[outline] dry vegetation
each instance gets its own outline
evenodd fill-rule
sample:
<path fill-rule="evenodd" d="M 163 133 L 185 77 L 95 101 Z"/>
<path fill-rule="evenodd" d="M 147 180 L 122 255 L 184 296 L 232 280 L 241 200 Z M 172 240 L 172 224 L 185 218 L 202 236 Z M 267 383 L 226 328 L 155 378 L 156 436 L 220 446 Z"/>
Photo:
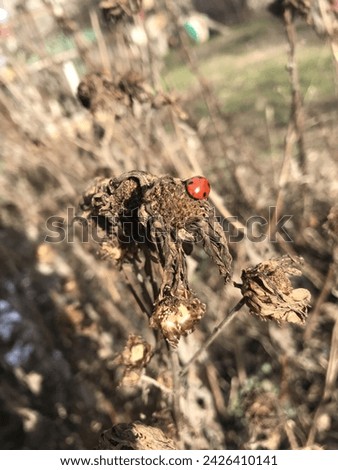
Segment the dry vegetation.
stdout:
<path fill-rule="evenodd" d="M 338 308 L 338 208 L 337 100 L 335 88 L 337 68 L 337 2 L 317 0 L 315 12 L 308 10 L 308 2 L 287 1 L 281 21 L 270 16 L 228 29 L 221 35 L 198 47 L 190 43 L 181 26 L 178 3 L 160 0 L 155 6 L 165 15 L 168 36 L 176 38 L 176 48 L 163 61 L 153 37 L 143 49 L 130 43 L 130 27 L 135 23 L 142 28 L 141 1 L 88 1 L 89 15 L 78 10 L 80 2 L 69 3 L 69 10 L 53 9 L 53 2 L 42 0 L 32 9 L 28 2 L 17 2 L 16 15 L 11 22 L 12 38 L 1 38 L 0 47 L 8 62 L 0 70 L 0 300 L 0 447 L 10 449 L 174 449 L 269 449 L 338 448 Z M 194 200 L 186 192 L 184 181 L 194 175 L 206 175 L 213 186 L 209 200 Z M 82 78 L 77 94 L 64 77 L 71 61 Z M 316 25 L 321 17 L 321 40 L 309 28 Z M 326 65 L 320 68 L 313 56 L 320 50 Z M 293 14 L 298 6 L 308 25 Z M 64 47 L 52 46 L 62 33 Z"/>

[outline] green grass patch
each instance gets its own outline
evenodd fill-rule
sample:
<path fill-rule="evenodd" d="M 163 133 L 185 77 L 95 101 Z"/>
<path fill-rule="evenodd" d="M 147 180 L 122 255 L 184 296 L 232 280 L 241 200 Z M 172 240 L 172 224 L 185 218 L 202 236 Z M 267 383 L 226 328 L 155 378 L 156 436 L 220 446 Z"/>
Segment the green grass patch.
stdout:
<path fill-rule="evenodd" d="M 288 61 L 286 40 L 280 30 L 272 34 L 270 23 L 261 20 L 250 25 L 233 27 L 233 33 L 227 37 L 218 37 L 195 49 L 199 58 L 200 70 L 202 74 L 211 84 L 220 100 L 222 110 L 228 115 L 234 115 L 246 113 L 253 115 L 264 113 L 267 106 L 274 108 L 276 124 L 283 125 L 288 121 L 291 101 L 289 76 L 286 67 Z M 301 89 L 306 105 L 328 100 L 335 95 L 334 76 L 330 48 L 308 32 L 305 41 L 302 37 L 297 43 L 297 59 L 301 84 Z M 188 68 L 177 56 L 171 53 L 164 76 L 164 84 L 181 92 L 190 93 L 193 98 L 193 105 L 199 118 L 207 111 L 200 93 L 197 79 Z"/>

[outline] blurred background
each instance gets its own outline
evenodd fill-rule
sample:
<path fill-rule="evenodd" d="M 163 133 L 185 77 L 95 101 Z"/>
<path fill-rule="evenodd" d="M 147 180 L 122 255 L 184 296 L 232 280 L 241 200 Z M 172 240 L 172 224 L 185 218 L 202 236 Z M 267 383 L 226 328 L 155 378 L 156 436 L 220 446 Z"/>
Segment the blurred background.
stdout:
<path fill-rule="evenodd" d="M 0 449 L 93 449 L 98 445 L 100 433 L 117 423 L 139 421 L 159 427 L 181 447 L 199 449 L 258 449 L 338 448 L 337 385 L 338 361 L 337 293 L 338 185 L 337 119 L 338 7 L 337 0 L 214 0 L 206 1 L 137 0 L 0 0 Z M 178 439 L 167 391 L 173 386 L 172 366 L 167 353 L 156 354 L 146 368 L 131 383 L 123 383 L 123 367 L 116 358 L 123 350 L 129 335 L 140 335 L 156 349 L 154 335 L 130 288 L 130 273 L 97 256 L 97 244 L 84 239 L 83 222 L 73 223 L 82 194 L 96 177 L 112 177 L 135 169 L 159 175 L 167 174 L 184 179 L 202 173 L 212 183 L 211 201 L 222 218 L 234 263 L 233 281 L 240 282 L 241 270 L 278 255 L 303 256 L 303 276 L 296 284 L 312 291 L 311 309 L 305 327 L 261 322 L 244 308 L 192 367 L 181 385 L 181 419 Z M 225 287 L 215 267 L 200 248 L 187 258 L 192 287 L 207 306 L 207 313 L 194 333 L 179 342 L 178 355 L 183 363 L 192 356 L 240 298 L 232 283 Z M 122 84 L 128 104 L 107 92 L 107 83 Z M 91 99 L 83 108 L 76 95 L 80 81 L 88 86 Z M 250 219 L 256 215 L 267 222 L 252 228 Z M 55 237 L 55 243 L 45 243 L 46 236 Z M 95 73 L 96 80 L 88 81 L 87 74 Z M 285 225 L 276 223 L 286 215 Z"/>

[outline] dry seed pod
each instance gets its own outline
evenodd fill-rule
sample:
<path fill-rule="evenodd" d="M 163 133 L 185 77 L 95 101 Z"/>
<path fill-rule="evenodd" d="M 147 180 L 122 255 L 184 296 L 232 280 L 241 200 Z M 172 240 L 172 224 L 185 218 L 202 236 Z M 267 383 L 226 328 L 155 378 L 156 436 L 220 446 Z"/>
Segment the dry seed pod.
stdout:
<path fill-rule="evenodd" d="M 177 448 L 173 440 L 167 437 L 160 429 L 137 422 L 128 424 L 124 423 L 117 424 L 110 429 L 103 432 L 100 438 L 98 449 L 113 450 L 173 450 Z"/>
<path fill-rule="evenodd" d="M 123 117 L 127 112 L 130 107 L 130 98 L 116 85 L 112 81 L 105 73 L 96 72 L 94 73 L 89 73 L 83 77 L 78 87 L 77 94 L 78 99 L 85 108 L 89 109 L 97 122 L 103 126 L 105 124 L 110 120 Z"/>
<path fill-rule="evenodd" d="M 125 347 L 119 359 L 120 364 L 124 365 L 128 368 L 141 369 L 145 367 L 149 362 L 152 356 L 152 349 L 149 343 L 146 342 L 142 337 L 134 335 L 129 335 L 129 337 Z"/>
<path fill-rule="evenodd" d="M 204 315 L 207 307 L 196 296 L 195 298 L 191 292 L 186 292 L 186 297 L 168 295 L 155 304 L 153 313 L 150 319 L 150 326 L 157 329 L 160 329 L 163 335 L 166 339 L 173 347 L 177 346 L 181 336 L 186 336 L 192 332 L 197 324 Z"/>
<path fill-rule="evenodd" d="M 134 335 L 130 335 L 123 351 L 117 359 L 117 363 L 125 367 L 121 384 L 122 385 L 128 386 L 137 384 L 142 374 L 142 372 L 146 365 L 150 362 L 153 352 L 151 346 L 142 337 Z"/>
<path fill-rule="evenodd" d="M 293 288 L 288 276 L 298 276 L 302 274 L 294 265 L 294 261 L 287 257 L 269 260 L 261 263 L 254 267 L 244 270 L 241 277 L 243 284 L 235 286 L 240 288 L 245 301 L 251 313 L 257 315 L 262 319 L 272 319 L 278 322 L 282 321 L 299 324 L 304 324 L 307 317 L 307 312 L 311 296 L 310 292 L 306 289 L 293 289 Z"/>
<path fill-rule="evenodd" d="M 182 180 L 168 176 L 164 176 L 157 179 L 145 193 L 139 211 L 141 223 L 145 226 L 151 223 L 153 230 L 150 234 L 157 240 L 162 238 L 164 245 L 169 253 L 165 253 L 167 259 L 177 250 L 179 243 L 187 242 L 196 243 L 201 242 L 206 252 L 216 263 L 226 283 L 229 279 L 231 274 L 231 265 L 232 259 L 229 252 L 227 242 L 222 228 L 216 218 L 214 209 L 206 199 L 194 199 L 190 197 Z"/>

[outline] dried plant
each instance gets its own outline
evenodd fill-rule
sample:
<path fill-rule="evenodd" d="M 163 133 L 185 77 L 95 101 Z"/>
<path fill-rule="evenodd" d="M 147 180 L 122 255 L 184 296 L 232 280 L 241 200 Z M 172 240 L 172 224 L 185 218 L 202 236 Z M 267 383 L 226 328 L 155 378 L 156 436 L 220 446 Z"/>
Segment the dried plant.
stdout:
<path fill-rule="evenodd" d="M 307 316 L 307 312 L 311 296 L 309 290 L 301 288 L 294 289 L 290 281 L 289 276 L 301 276 L 301 271 L 295 267 L 296 262 L 287 256 L 282 258 L 269 260 L 258 264 L 257 266 L 243 270 L 241 277 L 243 283 L 235 286 L 240 288 L 245 301 L 252 314 L 259 316 L 262 320 L 272 319 L 278 322 L 286 322 L 300 324 L 304 324 Z"/>
<path fill-rule="evenodd" d="M 198 60 L 234 46 L 238 32 L 231 29 L 215 50 L 215 42 L 191 48 L 181 24 L 184 13 L 189 13 L 188 0 L 157 2 L 152 11 L 138 17 L 141 1 L 100 1 L 100 10 L 113 28 L 101 30 L 96 11 L 83 8 L 83 2 L 73 1 L 64 12 L 57 3 L 44 0 L 38 10 L 25 6 L 13 23 L 18 52 L 12 53 L 13 41 L 3 42 L 9 66 L 1 66 L 0 121 L 5 132 L 1 143 L 1 275 L 0 317 L 2 337 L 1 368 L 5 377 L 0 387 L 0 411 L 6 418 L 0 437 L 1 444 L 25 448 L 53 448 L 86 449 L 96 446 L 101 430 L 100 449 L 173 449 L 276 448 L 297 447 L 333 446 L 336 433 L 337 321 L 335 302 L 337 295 L 337 209 L 331 209 L 327 225 L 333 246 L 321 230 L 323 219 L 336 197 L 333 120 L 329 108 L 313 110 L 314 99 L 302 101 L 298 92 L 307 81 L 298 80 L 294 15 L 296 7 L 312 26 L 315 20 L 336 44 L 337 0 L 279 1 L 288 7 L 289 68 L 294 98 L 283 163 L 278 158 L 285 128 L 276 124 L 269 111 L 271 102 L 262 96 L 257 81 L 257 101 L 266 108 L 268 148 L 264 138 L 265 128 L 233 114 L 225 105 L 219 86 L 213 91 L 213 72 L 204 77 Z M 216 263 L 225 282 L 229 281 L 231 260 L 224 235 L 208 200 L 194 200 L 187 192 L 185 175 L 202 173 L 206 167 L 219 193 L 213 191 L 211 201 L 232 226 L 248 236 L 244 221 L 277 201 L 276 217 L 291 207 L 295 217 L 290 225 L 295 243 L 254 243 L 248 238 L 232 245 L 236 274 L 248 261 L 251 266 L 264 259 L 265 252 L 304 253 L 304 273 L 314 295 L 314 307 L 306 327 L 314 319 L 311 335 L 294 328 L 267 328 L 238 312 L 246 302 L 251 312 L 262 318 L 303 324 L 310 296 L 306 289 L 293 289 L 288 276 L 298 275 L 290 260 L 269 260 L 243 272 L 242 299 L 233 299 L 231 287 L 224 294 L 216 272 L 205 273 L 203 263 L 197 268 L 205 275 L 194 279 L 194 293 L 187 275 L 197 260 L 187 264 L 191 251 L 199 243 Z M 178 51 L 173 52 L 162 77 L 163 63 L 146 16 L 160 11 L 168 31 L 173 33 L 194 78 L 192 87 L 181 92 L 186 106 L 198 111 L 189 120 L 173 96 L 158 90 L 175 82 Z M 95 175 L 112 176 L 95 180 L 85 194 L 82 207 L 96 232 L 101 256 L 110 262 L 96 262 L 92 249 L 69 228 L 70 243 L 43 244 L 45 220 L 66 220 L 65 206 L 76 204 L 85 184 Z M 83 76 L 77 96 L 90 113 L 80 112 L 65 80 L 68 62 L 73 62 L 77 71 L 107 70 Z M 43 33 L 53 23 L 53 34 L 63 33 L 74 48 L 53 54 Z M 245 75 L 251 71 L 257 51 L 271 58 L 272 45 L 262 51 L 254 37 L 243 59 Z M 307 166 L 292 172 L 294 142 L 304 134 Z M 132 43 L 133 26 L 144 30 L 148 43 L 140 48 Z M 206 314 L 207 305 L 210 313 L 201 331 L 182 341 Z M 100 130 L 100 142 L 91 135 L 92 118 Z M 97 41 L 87 38 L 88 26 L 93 30 Z M 232 213 L 241 217 L 241 222 L 230 222 Z M 199 110 L 201 95 L 207 107 Z M 271 164 L 263 157 L 273 152 Z M 294 427 L 295 437 L 288 428 L 288 420 Z M 136 301 L 145 316 L 135 311 Z M 129 170 L 135 168 L 147 169 L 147 173 Z M 142 423 L 134 422 L 135 416 L 142 416 Z M 23 54 L 35 60 L 22 61 Z M 304 212 L 298 207 L 304 200 Z"/>
<path fill-rule="evenodd" d="M 85 214 L 97 227 L 102 236 L 101 247 L 104 256 L 111 255 L 119 264 L 137 259 L 142 252 L 145 258 L 161 266 L 161 279 L 157 281 L 157 291 L 153 303 L 150 324 L 154 329 L 159 329 L 170 344 L 176 346 L 181 336 L 189 334 L 205 313 L 205 306 L 190 289 L 187 278 L 186 255 L 190 253 L 194 244 L 200 243 L 206 252 L 216 263 L 225 282 L 230 280 L 231 258 L 223 230 L 216 218 L 214 209 L 206 199 L 194 199 L 188 193 L 184 181 L 170 176 L 158 177 L 145 172 L 132 171 L 115 178 L 98 181 L 85 193 L 82 208 Z"/>
<path fill-rule="evenodd" d="M 142 337 L 134 335 L 130 335 L 122 353 L 118 357 L 115 362 L 120 365 L 124 366 L 124 371 L 121 384 L 126 385 L 137 384 L 144 368 L 149 362 L 153 354 L 152 347 Z"/>
<path fill-rule="evenodd" d="M 96 72 L 86 75 L 79 84 L 77 96 L 79 100 L 84 107 L 90 110 L 94 118 L 95 124 L 100 124 L 103 129 L 110 122 L 114 121 L 115 118 L 119 119 L 126 115 L 130 110 L 132 106 L 132 102 L 129 95 L 125 92 L 123 88 L 119 86 L 119 83 L 115 84 L 103 73 Z"/>
<path fill-rule="evenodd" d="M 102 126 L 114 118 L 122 118 L 130 113 L 139 118 L 144 116 L 150 109 L 158 109 L 171 104 L 174 111 L 182 120 L 188 117 L 179 106 L 177 98 L 166 93 L 156 92 L 146 81 L 144 77 L 139 73 L 134 71 L 130 71 L 126 73 L 115 82 L 110 79 L 106 74 L 98 72 L 90 73 L 83 77 L 78 87 L 77 95 L 79 100 L 84 107 L 90 110 L 94 117 L 96 122 L 101 122 Z"/>

